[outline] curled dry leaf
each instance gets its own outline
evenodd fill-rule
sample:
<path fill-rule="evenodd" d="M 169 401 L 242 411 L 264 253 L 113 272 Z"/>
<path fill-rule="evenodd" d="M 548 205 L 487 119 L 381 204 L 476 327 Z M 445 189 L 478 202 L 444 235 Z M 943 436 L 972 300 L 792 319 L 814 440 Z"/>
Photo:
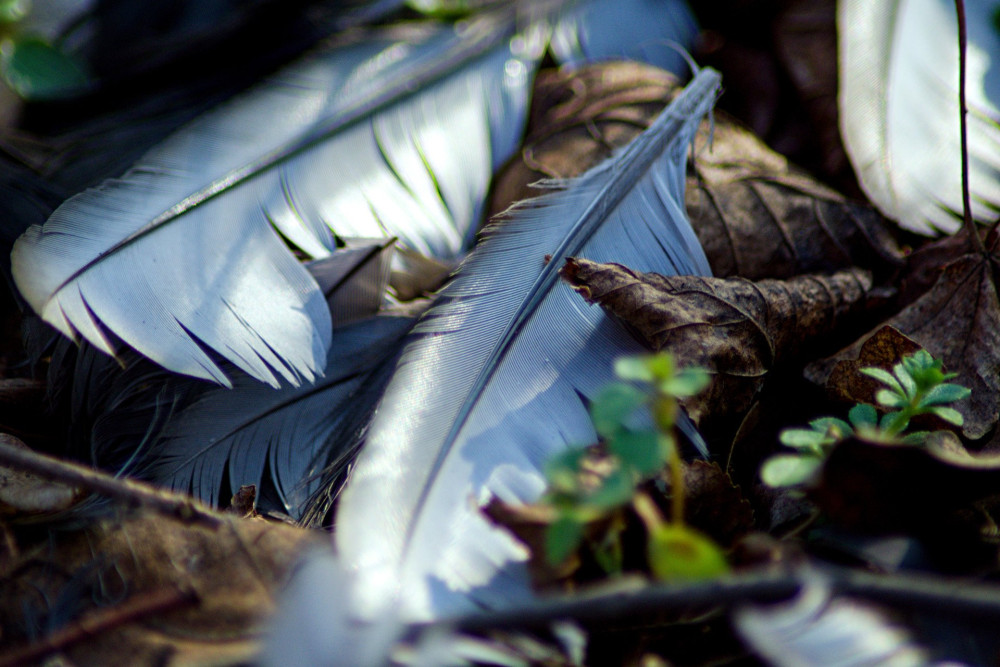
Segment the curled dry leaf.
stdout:
<path fill-rule="evenodd" d="M 878 277 L 885 277 L 901 264 L 901 254 L 882 217 L 872 208 L 846 199 L 788 163 L 784 157 L 772 151 L 757 137 L 733 121 L 718 116 L 714 129 L 702 124 L 696 146 L 712 137 L 711 148 L 699 148 L 687 183 L 686 204 L 690 219 L 717 276 L 741 276 L 749 279 L 786 278 L 803 273 L 829 271 L 854 266 L 870 269 Z"/>
<path fill-rule="evenodd" d="M 213 513 L 218 522 L 191 521 L 146 509 L 125 518 L 115 517 L 93 522 L 82 530 L 17 534 L 15 557 L 4 561 L 0 573 L 0 623 L 5 630 L 0 641 L 0 655 L 25 655 L 57 638 L 72 638 L 58 650 L 73 664 L 247 664 L 257 652 L 264 619 L 273 608 L 275 595 L 304 549 L 327 542 L 321 534 L 280 523 L 240 519 L 231 514 Z M 179 602 L 168 611 L 158 605 L 146 608 L 142 601 L 162 598 Z M 102 618 L 100 633 L 75 632 L 97 616 Z M 43 655 L 37 655 L 29 663 L 40 662 Z"/>
<path fill-rule="evenodd" d="M 655 274 L 641 274 L 616 264 L 601 264 L 582 259 L 569 259 L 561 274 L 588 302 L 597 303 L 624 322 L 653 350 L 668 349 L 682 366 L 699 366 L 709 371 L 712 380 L 706 390 L 681 402 L 696 424 L 715 419 L 742 419 L 763 387 L 767 374 L 778 364 L 795 356 L 814 336 L 828 337 L 845 319 L 864 309 L 871 284 L 870 274 L 856 267 L 829 275 L 803 275 L 785 281 L 708 278 L 689 276 L 666 277 Z"/>
<path fill-rule="evenodd" d="M 1000 311 L 995 276 L 1000 264 L 997 247 L 1000 237 L 993 233 L 988 240 L 989 254 L 969 253 L 953 261 L 944 268 L 934 285 L 925 294 L 885 322 L 918 343 L 935 357 L 942 360 L 946 369 L 958 375 L 952 382 L 963 385 L 973 391 L 970 399 L 955 406 L 964 416 L 963 434 L 970 439 L 980 439 L 994 429 L 1000 416 Z M 811 380 L 823 382 L 828 377 L 821 369 L 832 369 L 836 361 L 856 359 L 869 334 L 815 367 L 809 375 Z"/>
<path fill-rule="evenodd" d="M 765 277 L 786 278 L 803 272 L 828 271 L 855 265 L 873 269 L 877 276 L 887 274 L 900 263 L 900 253 L 881 217 L 872 208 L 849 201 L 796 169 L 745 128 L 723 114 L 717 112 L 713 128 L 706 120 L 699 131 L 693 168 L 689 168 L 685 198 L 689 217 L 717 277 L 738 275 L 753 279 Z M 543 178 L 564 178 L 578 175 L 630 141 L 644 129 L 670 99 L 676 82 L 669 73 L 637 63 L 608 63 L 570 71 L 544 72 L 538 77 L 528 137 L 520 159 L 510 163 L 497 179 L 491 208 L 495 214 L 516 201 L 540 194 L 529 185 Z"/>
<path fill-rule="evenodd" d="M 837 98 L 838 83 L 837 58 L 836 0 L 791 0 L 785 3 L 774 24 L 774 40 L 775 54 L 792 83 L 810 118 L 815 134 L 814 139 L 819 146 L 822 171 L 831 176 L 853 175 L 840 137 Z"/>
<path fill-rule="evenodd" d="M 831 370 L 828 363 L 818 362 L 807 367 L 806 372 L 807 377 L 822 377 L 827 373 L 826 387 L 829 395 L 835 400 L 848 404 L 857 403 L 877 404 L 875 397 L 878 390 L 885 386 L 873 378 L 860 372 L 861 368 L 876 367 L 889 371 L 906 356 L 910 355 L 921 349 L 920 345 L 891 326 L 883 326 L 862 344 L 857 359 L 836 361 Z"/>

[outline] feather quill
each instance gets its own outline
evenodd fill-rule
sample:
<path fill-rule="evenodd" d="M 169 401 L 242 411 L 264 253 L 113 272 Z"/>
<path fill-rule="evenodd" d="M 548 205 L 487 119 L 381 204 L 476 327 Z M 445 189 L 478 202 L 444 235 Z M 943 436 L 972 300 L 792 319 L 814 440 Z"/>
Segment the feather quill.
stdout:
<path fill-rule="evenodd" d="M 568 447 L 597 441 L 585 404 L 612 376 L 615 357 L 644 350 L 623 328 L 580 300 L 556 276 L 566 257 L 579 255 L 662 273 L 709 274 L 707 262 L 683 210 L 684 159 L 701 117 L 712 108 L 719 81 L 718 73 L 705 68 L 649 129 L 613 158 L 572 181 L 555 184 L 565 189 L 525 203 L 489 228 L 483 240 L 413 331 L 372 423 L 336 515 L 336 543 L 347 568 L 356 571 L 353 605 L 363 618 L 373 618 L 391 609 L 407 620 L 439 616 L 473 605 L 502 605 L 528 590 L 520 567 L 527 554 L 507 533 L 488 524 L 475 506 L 491 494 L 511 503 L 534 500 L 544 488 L 543 465 L 551 455 Z"/>
<path fill-rule="evenodd" d="M 850 0 L 838 3 L 839 74 L 840 84 L 839 104 L 841 131 L 846 149 L 864 191 L 884 214 L 909 230 L 929 235 L 942 231 L 950 233 L 959 228 L 962 205 L 958 94 L 958 51 L 957 22 L 953 0 L 895 0 L 888 2 Z M 999 5 L 995 0 L 965 0 L 969 30 L 967 96 L 968 103 L 970 178 L 973 217 L 982 222 L 992 222 L 1000 209 L 1000 77 L 995 72 L 1000 63 L 1000 36 L 994 26 L 993 16 Z"/>
<path fill-rule="evenodd" d="M 169 370 L 229 385 L 229 380 L 208 351 L 214 351 L 249 375 L 274 386 L 312 381 L 324 369 L 332 322 L 315 283 L 270 226 L 312 257 L 324 257 L 334 247 L 333 236 L 396 236 L 426 255 L 451 256 L 465 249 L 494 167 L 508 156 L 520 138 L 540 36 L 513 38 L 513 17 L 476 20 L 460 30 L 443 26 L 400 37 L 384 35 L 356 44 L 327 49 L 282 72 L 250 92 L 193 121 L 146 154 L 128 173 L 69 199 L 41 226 L 31 226 L 15 245 L 11 258 L 16 285 L 34 310 L 61 332 L 113 355 L 115 337 Z"/>

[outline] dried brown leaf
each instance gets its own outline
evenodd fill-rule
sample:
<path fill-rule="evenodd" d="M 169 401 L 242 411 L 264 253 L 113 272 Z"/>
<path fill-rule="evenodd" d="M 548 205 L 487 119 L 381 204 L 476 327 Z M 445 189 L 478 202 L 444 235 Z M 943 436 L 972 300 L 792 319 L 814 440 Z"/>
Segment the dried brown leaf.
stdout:
<path fill-rule="evenodd" d="M 847 318 L 863 309 L 872 282 L 868 273 L 855 268 L 828 275 L 799 276 L 786 281 L 707 278 L 691 276 L 666 277 L 656 274 L 640 274 L 618 264 L 601 264 L 582 259 L 569 259 L 561 275 L 589 302 L 597 303 L 624 322 L 653 350 L 668 349 L 682 366 L 700 366 L 712 375 L 708 389 L 683 403 L 695 423 L 711 418 L 743 418 L 764 384 L 766 375 L 779 363 L 794 356 L 815 337 L 828 336 Z"/>
<path fill-rule="evenodd" d="M 320 533 L 262 520 L 244 520 L 227 513 L 215 513 L 217 524 L 187 520 L 147 509 L 125 518 L 116 517 L 98 521 L 79 531 L 53 531 L 40 539 L 22 531 L 13 559 L 4 560 L 0 574 L 0 624 L 5 629 L 0 641 L 0 655 L 19 649 L 45 648 L 46 635 L 76 637 L 58 650 L 73 664 L 246 664 L 257 653 L 264 621 L 274 606 L 274 597 L 303 550 L 326 541 Z M 179 604 L 149 607 L 143 601 L 176 599 Z M 103 619 L 100 633 L 85 631 L 98 617 Z M 44 636 L 31 638 L 31 630 Z"/>
<path fill-rule="evenodd" d="M 872 269 L 877 275 L 890 272 L 900 261 L 900 253 L 881 218 L 872 208 L 848 201 L 791 166 L 746 129 L 719 112 L 713 129 L 706 120 L 700 129 L 693 169 L 688 174 L 686 205 L 693 226 L 716 276 L 771 277 L 784 278 L 804 272 L 828 271 L 857 265 Z M 667 73 L 638 63 L 609 63 L 574 70 L 542 73 L 538 79 L 529 135 L 522 153 L 497 177 L 492 210 L 497 213 L 516 201 L 539 194 L 530 184 L 542 178 L 564 178 L 577 175 L 610 156 L 615 148 L 626 144 L 647 126 L 669 101 L 677 82 Z"/>
<path fill-rule="evenodd" d="M 943 361 L 944 367 L 958 376 L 952 381 L 972 390 L 972 396 L 954 405 L 964 416 L 963 434 L 970 439 L 982 438 L 995 427 L 1000 416 L 1000 308 L 995 281 L 999 256 L 970 253 L 946 265 L 932 288 L 885 323 L 897 329 Z M 824 368 L 832 368 L 832 362 L 856 359 L 866 337 L 812 368 L 808 376 L 815 381 L 825 381 Z"/>
<path fill-rule="evenodd" d="M 920 345 L 891 326 L 883 326 L 862 344 L 857 359 L 838 361 L 829 374 L 829 378 L 826 382 L 827 391 L 834 400 L 848 404 L 858 403 L 877 404 L 875 397 L 878 390 L 885 386 L 873 378 L 860 372 L 862 368 L 877 367 L 891 372 L 893 368 L 905 356 L 911 355 L 921 348 Z M 809 368 L 807 374 L 813 369 Z"/>
<path fill-rule="evenodd" d="M 830 175 L 853 174 L 840 137 L 837 99 L 838 83 L 837 60 L 836 0 L 790 0 L 776 18 L 774 25 L 774 40 L 775 54 L 795 88 L 802 103 L 811 119 L 823 172 Z"/>

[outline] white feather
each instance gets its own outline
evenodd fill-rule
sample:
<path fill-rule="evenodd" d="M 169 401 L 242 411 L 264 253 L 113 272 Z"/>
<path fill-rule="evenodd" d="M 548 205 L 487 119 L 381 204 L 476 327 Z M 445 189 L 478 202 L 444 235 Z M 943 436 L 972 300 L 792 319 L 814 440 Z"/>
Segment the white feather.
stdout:
<path fill-rule="evenodd" d="M 585 402 L 612 378 L 614 358 L 644 349 L 621 327 L 558 281 L 558 271 L 567 256 L 578 255 L 601 261 L 620 261 L 638 270 L 665 273 L 708 274 L 708 264 L 683 211 L 684 160 L 698 123 L 714 102 L 719 79 L 716 72 L 704 69 L 651 127 L 617 156 L 562 186 L 566 189 L 526 203 L 492 228 L 414 331 L 368 433 L 360 458 L 344 492 L 335 524 L 337 544 L 345 564 L 356 571 L 354 607 L 368 618 L 392 611 L 409 620 L 440 616 L 475 604 L 502 605 L 529 593 L 520 566 L 527 552 L 504 531 L 487 523 L 477 506 L 492 495 L 509 502 L 532 501 L 544 490 L 543 465 L 555 452 L 596 441 Z"/>
<path fill-rule="evenodd" d="M 924 234 L 955 231 L 960 223 L 962 205 L 958 91 L 959 66 L 957 20 L 952 0 L 842 0 L 838 7 L 840 87 L 839 102 L 841 130 L 846 149 L 864 190 L 881 212 L 907 229 Z M 984 222 L 996 220 L 1000 205 L 1000 41 L 993 17 L 1000 5 L 996 0 L 965 0 L 969 33 L 967 83 L 971 193 L 974 218 Z"/>
<path fill-rule="evenodd" d="M 476 221 L 493 168 L 514 150 L 521 134 L 539 37 L 512 39 L 513 20 L 477 20 L 459 30 L 448 26 L 395 38 L 383 36 L 348 46 L 325 49 L 186 126 L 149 152 L 121 178 L 110 180 L 65 202 L 42 227 L 32 226 L 15 245 L 12 255 L 13 273 L 19 289 L 37 313 L 67 336 L 83 338 L 112 355 L 115 337 L 171 371 L 230 384 L 205 347 L 222 356 L 253 377 L 278 387 L 280 378 L 294 385 L 314 378 L 324 368 L 332 324 L 320 292 L 270 226 L 313 257 L 324 257 L 333 247 L 331 232 L 344 236 L 396 236 L 427 255 L 450 256 L 462 251 Z"/>

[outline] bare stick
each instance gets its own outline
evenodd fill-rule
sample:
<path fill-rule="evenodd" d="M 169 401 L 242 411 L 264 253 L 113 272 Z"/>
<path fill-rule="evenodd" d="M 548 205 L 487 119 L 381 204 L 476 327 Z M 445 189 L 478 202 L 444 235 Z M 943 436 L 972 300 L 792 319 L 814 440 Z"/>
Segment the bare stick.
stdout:
<path fill-rule="evenodd" d="M 19 647 L 4 653 L 0 658 L 0 667 L 12 667 L 16 665 L 39 664 L 45 656 L 64 649 L 78 642 L 100 635 L 120 626 L 147 616 L 168 611 L 197 602 L 197 595 L 191 591 L 171 589 L 165 589 L 138 595 L 114 607 L 97 609 L 85 615 L 72 624 L 58 630 L 36 642 Z"/>
<path fill-rule="evenodd" d="M 162 490 L 134 480 L 122 479 L 101 471 L 82 465 L 65 461 L 30 450 L 16 438 L 8 434 L 0 434 L 0 465 L 33 473 L 46 479 L 80 487 L 129 505 L 146 507 L 187 520 L 196 520 L 212 525 L 221 524 L 220 518 L 203 508 L 191 497 Z"/>
<path fill-rule="evenodd" d="M 958 21 L 959 43 L 959 96 L 960 118 L 961 162 L 963 209 L 963 226 L 977 251 L 985 254 L 986 250 L 975 223 L 972 217 L 970 192 L 968 158 L 968 140 L 967 117 L 968 111 L 966 98 L 967 32 L 965 6 L 964 0 L 955 0 Z"/>

